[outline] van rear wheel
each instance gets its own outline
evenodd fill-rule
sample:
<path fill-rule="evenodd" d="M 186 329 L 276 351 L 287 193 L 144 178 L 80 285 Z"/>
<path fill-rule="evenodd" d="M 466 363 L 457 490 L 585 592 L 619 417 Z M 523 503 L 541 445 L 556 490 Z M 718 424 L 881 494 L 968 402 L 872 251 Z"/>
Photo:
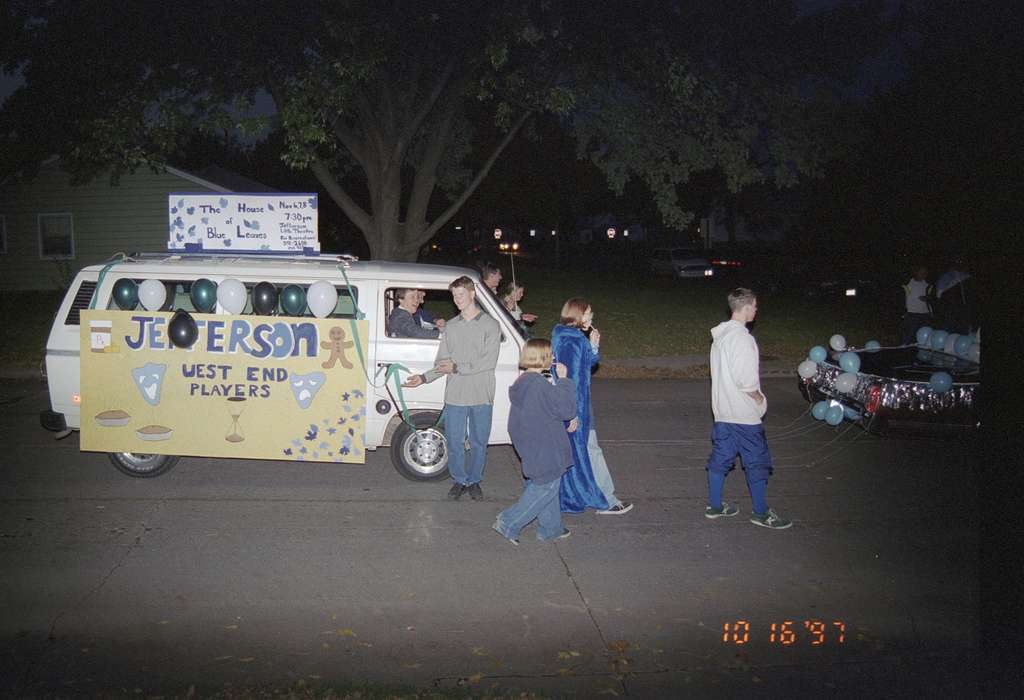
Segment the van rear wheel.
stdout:
<path fill-rule="evenodd" d="M 391 440 L 391 453 L 392 461 L 396 469 L 404 478 L 415 481 L 438 481 L 448 478 L 448 442 L 438 421 L 439 412 L 422 412 L 410 416 L 410 421 L 416 426 L 416 430 L 404 421 L 396 428 Z"/>
<path fill-rule="evenodd" d="M 127 475 L 138 478 L 151 478 L 159 476 L 171 470 L 179 460 L 180 456 L 122 452 L 108 453 L 109 459 L 118 470 Z"/>

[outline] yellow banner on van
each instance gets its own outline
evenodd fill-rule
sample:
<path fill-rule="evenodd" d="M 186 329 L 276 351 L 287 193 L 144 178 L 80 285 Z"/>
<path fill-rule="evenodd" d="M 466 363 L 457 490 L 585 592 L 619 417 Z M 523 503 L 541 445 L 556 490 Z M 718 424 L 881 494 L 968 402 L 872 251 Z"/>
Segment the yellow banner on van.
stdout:
<path fill-rule="evenodd" d="M 92 451 L 354 463 L 365 462 L 366 376 L 354 343 L 360 342 L 363 358 L 367 354 L 368 322 L 333 319 L 192 314 L 199 335 L 188 350 L 173 346 L 168 331 L 172 312 L 90 310 L 81 312 L 81 449 Z"/>

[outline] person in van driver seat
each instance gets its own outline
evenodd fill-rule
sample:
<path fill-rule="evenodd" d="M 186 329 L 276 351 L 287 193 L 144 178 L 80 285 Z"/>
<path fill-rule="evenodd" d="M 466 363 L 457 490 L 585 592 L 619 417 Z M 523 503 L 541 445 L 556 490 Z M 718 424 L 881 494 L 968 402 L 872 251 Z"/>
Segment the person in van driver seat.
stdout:
<path fill-rule="evenodd" d="M 437 352 L 434 368 L 422 375 L 412 375 L 403 383 L 402 387 L 413 388 L 447 375 L 448 379 L 445 388 L 444 424 L 449 452 L 449 469 L 454 482 L 448 494 L 449 498 L 457 500 L 466 491 L 473 500 L 483 500 L 481 485 L 492 421 L 492 411 L 496 387 L 495 371 L 500 348 L 501 334 L 498 322 L 476 305 L 476 290 L 472 279 L 463 275 L 449 285 L 454 303 L 461 313 L 448 321 Z M 467 434 L 467 423 L 470 448 L 468 470 L 463 447 Z"/>
<path fill-rule="evenodd" d="M 417 311 L 422 298 L 418 289 L 404 288 L 396 291 L 399 304 L 394 308 L 389 316 L 388 323 L 389 336 L 400 338 L 438 339 L 443 332 L 444 320 L 437 321 L 438 328 L 424 328 L 417 317 Z"/>

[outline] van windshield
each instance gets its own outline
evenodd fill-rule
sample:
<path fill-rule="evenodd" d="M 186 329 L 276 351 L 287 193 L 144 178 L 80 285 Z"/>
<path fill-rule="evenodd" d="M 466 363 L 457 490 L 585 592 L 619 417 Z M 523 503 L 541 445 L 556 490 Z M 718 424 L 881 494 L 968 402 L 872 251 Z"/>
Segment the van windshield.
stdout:
<path fill-rule="evenodd" d="M 499 298 L 485 285 L 481 284 L 477 284 L 478 306 L 487 313 L 493 314 L 486 303 L 482 303 L 481 298 L 484 296 L 489 297 L 493 306 L 506 320 L 506 325 L 512 328 L 516 334 L 525 341 L 527 338 L 524 327 L 519 322 L 514 319 Z"/>

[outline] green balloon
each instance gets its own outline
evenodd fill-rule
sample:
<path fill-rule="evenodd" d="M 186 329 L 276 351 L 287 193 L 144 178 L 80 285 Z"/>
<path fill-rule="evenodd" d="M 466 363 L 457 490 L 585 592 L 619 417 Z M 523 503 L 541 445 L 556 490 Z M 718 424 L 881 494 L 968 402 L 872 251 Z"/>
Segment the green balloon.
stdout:
<path fill-rule="evenodd" d="M 303 315 L 306 309 L 306 294 L 303 288 L 297 285 L 289 284 L 280 293 L 280 302 L 281 308 L 285 315 L 292 316 L 299 316 Z"/>
<path fill-rule="evenodd" d="M 116 281 L 113 288 L 113 295 L 115 302 L 119 309 L 124 310 L 131 310 L 135 309 L 139 301 L 138 292 L 138 287 L 134 280 L 125 278 L 121 278 Z"/>
<path fill-rule="evenodd" d="M 212 313 L 216 307 L 217 299 L 217 284 L 208 279 L 202 278 L 192 283 L 190 292 L 190 296 L 194 309 L 201 313 Z"/>

